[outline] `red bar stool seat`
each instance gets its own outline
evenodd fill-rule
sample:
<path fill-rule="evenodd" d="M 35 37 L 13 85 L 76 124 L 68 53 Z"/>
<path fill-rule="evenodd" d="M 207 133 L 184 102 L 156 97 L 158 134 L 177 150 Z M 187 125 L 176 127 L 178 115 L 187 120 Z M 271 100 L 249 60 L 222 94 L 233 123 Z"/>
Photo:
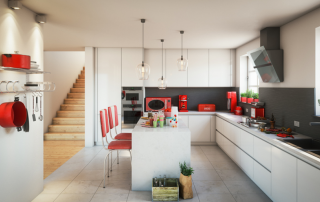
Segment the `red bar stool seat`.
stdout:
<path fill-rule="evenodd" d="M 112 142 L 108 144 L 108 149 L 111 150 L 131 150 L 132 148 L 132 146 L 131 141 L 112 141 Z"/>
<path fill-rule="evenodd" d="M 115 137 L 116 140 L 132 140 L 132 133 L 121 133 L 117 135 Z"/>

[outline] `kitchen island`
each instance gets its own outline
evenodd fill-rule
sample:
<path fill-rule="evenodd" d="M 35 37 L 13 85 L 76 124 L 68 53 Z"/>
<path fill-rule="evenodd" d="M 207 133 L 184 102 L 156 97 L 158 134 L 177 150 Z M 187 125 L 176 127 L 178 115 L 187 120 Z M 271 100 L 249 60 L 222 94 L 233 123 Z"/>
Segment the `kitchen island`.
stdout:
<path fill-rule="evenodd" d="M 132 191 L 152 191 L 151 181 L 152 183 L 152 178 L 166 175 L 167 178 L 179 178 L 180 174 L 179 162 L 181 163 L 185 162 L 190 166 L 191 144 L 191 133 L 188 127 L 184 124 L 182 120 L 179 120 L 177 129 L 169 126 L 153 128 L 147 128 L 142 126 L 145 120 L 140 119 L 132 132 Z"/>

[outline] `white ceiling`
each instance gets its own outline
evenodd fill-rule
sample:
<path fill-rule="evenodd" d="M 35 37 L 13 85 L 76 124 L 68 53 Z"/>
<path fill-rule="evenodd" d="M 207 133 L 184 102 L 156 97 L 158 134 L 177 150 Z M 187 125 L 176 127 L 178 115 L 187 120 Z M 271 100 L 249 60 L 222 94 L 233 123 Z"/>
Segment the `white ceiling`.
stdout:
<path fill-rule="evenodd" d="M 66 50 L 84 50 L 84 46 L 105 47 L 141 47 L 141 18 L 145 18 L 145 48 L 161 48 L 160 38 L 165 39 L 164 48 L 180 48 L 180 37 L 179 30 L 184 30 L 184 48 L 235 48 L 259 36 L 259 29 L 270 26 L 280 26 L 314 9 L 320 5 L 319 0 L 195 0 L 22 0 L 23 4 L 35 12 L 47 14 L 47 22 L 44 26 L 44 40 L 45 50 L 59 51 Z"/>

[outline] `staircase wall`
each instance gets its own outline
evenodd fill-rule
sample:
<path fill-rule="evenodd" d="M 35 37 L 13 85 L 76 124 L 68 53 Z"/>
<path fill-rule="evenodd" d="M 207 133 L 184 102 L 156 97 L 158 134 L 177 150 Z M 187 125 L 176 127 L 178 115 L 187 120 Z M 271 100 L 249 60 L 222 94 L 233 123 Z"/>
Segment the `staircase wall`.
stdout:
<path fill-rule="evenodd" d="M 52 122 L 53 118 L 56 117 L 57 111 L 60 111 L 60 106 L 63 102 L 72 87 L 85 64 L 85 55 L 84 51 L 44 51 L 44 70 L 52 73 L 50 74 L 45 74 L 44 79 L 47 81 L 53 81 L 56 85 L 56 92 L 45 93 L 44 118 L 44 133 L 48 132 L 48 127 Z"/>

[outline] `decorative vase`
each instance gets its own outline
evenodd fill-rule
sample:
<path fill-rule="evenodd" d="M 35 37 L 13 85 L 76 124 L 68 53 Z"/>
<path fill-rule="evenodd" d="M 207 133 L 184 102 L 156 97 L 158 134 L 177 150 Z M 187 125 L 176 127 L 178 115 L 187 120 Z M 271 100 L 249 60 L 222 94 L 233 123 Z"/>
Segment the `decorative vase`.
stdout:
<path fill-rule="evenodd" d="M 247 98 L 245 97 L 241 97 L 241 101 L 242 103 L 246 103 L 247 102 Z"/>
<path fill-rule="evenodd" d="M 191 174 L 190 176 L 185 176 L 182 174 L 180 174 L 179 183 L 179 193 L 180 197 L 184 199 L 188 199 L 193 198 L 192 183 L 192 178 Z"/>
<path fill-rule="evenodd" d="M 247 102 L 248 104 L 252 103 L 253 99 L 254 98 L 247 98 Z"/>

